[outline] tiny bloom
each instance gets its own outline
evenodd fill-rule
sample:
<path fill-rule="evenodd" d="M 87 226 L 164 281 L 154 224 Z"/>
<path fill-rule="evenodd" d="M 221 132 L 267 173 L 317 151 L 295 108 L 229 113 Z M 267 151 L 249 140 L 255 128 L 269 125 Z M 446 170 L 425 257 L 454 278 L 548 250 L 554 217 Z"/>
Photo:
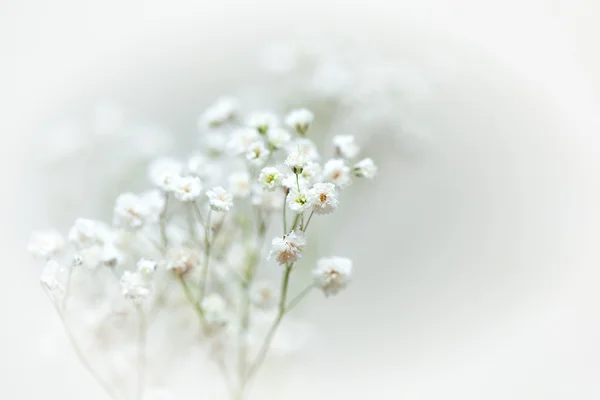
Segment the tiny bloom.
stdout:
<path fill-rule="evenodd" d="M 188 202 L 196 200 L 200 195 L 202 189 L 202 185 L 198 177 L 194 177 L 189 176 L 187 177 L 179 177 L 176 181 L 174 185 L 174 194 L 177 199 L 183 202 Z"/>
<path fill-rule="evenodd" d="M 253 285 L 250 291 L 250 300 L 252 304 L 259 308 L 263 310 L 268 310 L 273 308 L 278 303 L 279 295 L 277 291 L 267 284 L 263 283 Z"/>
<path fill-rule="evenodd" d="M 145 192 L 140 195 L 140 199 L 147 213 L 146 218 L 146 222 L 150 222 L 155 223 L 159 221 L 164 211 L 166 203 L 166 199 L 164 193 L 157 189 L 158 190 L 152 190 Z"/>
<path fill-rule="evenodd" d="M 262 187 L 266 190 L 272 191 L 279 186 L 283 178 L 283 176 L 277 168 L 273 167 L 266 167 L 261 170 L 258 181 Z"/>
<path fill-rule="evenodd" d="M 283 178 L 281 185 L 285 188 L 289 190 L 300 187 L 300 190 L 304 190 L 308 189 L 310 185 L 306 179 L 301 175 L 297 175 L 290 173 Z"/>
<path fill-rule="evenodd" d="M 28 246 L 28 250 L 34 257 L 43 258 L 45 259 L 57 254 L 62 250 L 65 244 L 65 240 L 59 232 L 55 230 L 44 230 L 33 233 Z"/>
<path fill-rule="evenodd" d="M 281 237 L 277 237 L 272 240 L 272 248 L 268 258 L 275 258 L 280 265 L 297 261 L 301 256 L 307 243 L 305 238 L 302 233 L 297 234 L 293 231 L 288 234 Z"/>
<path fill-rule="evenodd" d="M 265 211 L 277 211 L 282 209 L 283 203 L 285 199 L 283 191 L 273 191 L 265 190 L 260 186 L 255 186 L 253 189 L 252 204 L 260 207 Z"/>
<path fill-rule="evenodd" d="M 144 276 L 138 272 L 124 271 L 120 281 L 122 294 L 127 299 L 131 301 L 135 304 L 140 304 L 151 296 L 151 288 L 150 284 Z"/>
<path fill-rule="evenodd" d="M 347 186 L 351 183 L 351 173 L 350 169 L 347 165 L 344 160 L 340 159 L 330 159 L 325 165 L 323 169 L 322 179 L 329 182 L 333 183 L 339 187 L 343 188 Z"/>
<path fill-rule="evenodd" d="M 306 154 L 299 148 L 289 153 L 289 154 L 285 161 L 285 165 L 287 165 L 291 169 L 294 174 L 301 174 L 308 161 Z"/>
<path fill-rule="evenodd" d="M 297 133 L 301 135 L 305 135 L 314 119 L 314 114 L 309 110 L 303 108 L 301 109 L 292 110 L 286 117 L 285 120 L 285 124 L 291 128 L 296 130 Z"/>
<path fill-rule="evenodd" d="M 355 176 L 359 177 L 363 177 L 368 179 L 372 179 L 376 176 L 377 172 L 377 167 L 374 162 L 371 158 L 365 158 L 355 164 L 352 171 Z"/>
<path fill-rule="evenodd" d="M 291 135 L 287 130 L 280 128 L 270 128 L 267 133 L 267 141 L 269 148 L 274 149 L 280 149 L 284 147 L 291 139 Z"/>
<path fill-rule="evenodd" d="M 184 168 L 183 164 L 176 160 L 169 158 L 159 158 L 151 163 L 148 169 L 148 175 L 151 183 L 163 190 L 168 192 L 172 191 L 172 185 L 175 179 L 180 176 Z"/>
<path fill-rule="evenodd" d="M 215 293 L 211 293 L 206 295 L 202 302 L 201 307 L 203 311 L 206 322 L 212 326 L 221 326 L 226 325 L 229 320 L 225 301 L 219 294 Z"/>
<path fill-rule="evenodd" d="M 309 185 L 313 184 L 320 181 L 321 177 L 322 169 L 319 163 L 313 161 L 309 161 L 303 169 L 301 176 L 306 182 Z"/>
<path fill-rule="evenodd" d="M 139 273 L 145 278 L 149 278 L 153 276 L 156 270 L 158 265 L 156 261 L 142 258 L 136 263 L 136 268 Z"/>
<path fill-rule="evenodd" d="M 261 140 L 260 134 L 254 129 L 248 128 L 240 128 L 233 131 L 228 142 L 227 146 L 232 154 L 237 155 L 243 154 L 247 152 L 252 144 L 260 140 Z"/>
<path fill-rule="evenodd" d="M 115 225 L 126 228 L 134 229 L 139 228 L 143 225 L 146 219 L 150 214 L 150 209 L 148 204 L 139 196 L 132 193 L 123 193 L 116 199 L 114 210 L 114 221 Z"/>
<path fill-rule="evenodd" d="M 347 286 L 350 281 L 352 269 L 352 261 L 349 259 L 341 257 L 325 257 L 318 260 L 316 268 L 312 272 L 314 282 L 317 287 L 323 290 L 323 291 L 326 296 L 334 295 Z"/>
<path fill-rule="evenodd" d="M 246 122 L 247 126 L 255 129 L 261 134 L 266 134 L 270 128 L 276 127 L 278 124 L 278 118 L 275 114 L 268 112 L 256 112 L 251 114 L 248 118 Z"/>
<path fill-rule="evenodd" d="M 307 193 L 307 199 L 313 211 L 317 214 L 327 214 L 333 212 L 337 207 L 339 202 L 337 198 L 337 192 L 334 184 L 330 183 L 316 183 Z"/>
<path fill-rule="evenodd" d="M 108 244 L 103 247 L 102 251 L 101 260 L 105 266 L 113 268 L 117 266 L 122 264 L 124 259 L 123 253 L 115 246 L 110 244 Z"/>
<path fill-rule="evenodd" d="M 346 159 L 351 159 L 356 157 L 360 151 L 360 147 L 356 144 L 354 136 L 350 135 L 337 135 L 333 137 L 333 144 L 335 149 L 336 155 L 342 157 Z"/>
<path fill-rule="evenodd" d="M 201 178 L 205 178 L 210 172 L 210 164 L 204 155 L 194 155 L 188 159 L 187 168 L 190 174 L 197 177 Z"/>
<path fill-rule="evenodd" d="M 215 128 L 227 122 L 234 120 L 239 109 L 239 104 L 236 98 L 229 97 L 221 97 L 201 115 L 198 121 L 198 125 L 200 129 L 209 128 Z"/>
<path fill-rule="evenodd" d="M 228 178 L 229 190 L 234 197 L 239 198 L 243 198 L 247 197 L 250 193 L 251 188 L 250 181 L 250 176 L 248 172 L 244 171 L 239 171 L 231 174 Z"/>
<path fill-rule="evenodd" d="M 233 196 L 222 187 L 215 187 L 207 192 L 206 194 L 208 198 L 211 209 L 218 212 L 228 212 L 233 205 Z"/>
<path fill-rule="evenodd" d="M 93 220 L 82 218 L 78 218 L 75 222 L 73 227 L 70 230 L 68 236 L 69 241 L 72 242 L 81 247 L 94 245 L 101 240 L 101 228 L 98 222 Z"/>
<path fill-rule="evenodd" d="M 84 261 L 83 257 L 79 254 L 76 254 L 72 256 L 71 261 L 71 266 L 75 267 L 83 265 Z"/>
<path fill-rule="evenodd" d="M 206 149 L 206 153 L 212 156 L 218 156 L 222 154 L 226 149 L 228 144 L 228 137 L 225 133 L 217 131 L 209 131 L 204 134 L 200 139 L 202 146 Z"/>
<path fill-rule="evenodd" d="M 48 260 L 45 265 L 40 278 L 40 281 L 43 286 L 55 299 L 63 296 L 65 292 L 65 288 L 68 275 L 68 270 L 55 260 Z"/>
<path fill-rule="evenodd" d="M 304 188 L 299 189 L 296 187 L 292 187 L 289 192 L 286 199 L 288 206 L 291 210 L 299 214 L 303 212 L 311 206 L 308 201 L 307 192 Z"/>
<path fill-rule="evenodd" d="M 310 139 L 305 137 L 301 137 L 289 142 L 286 146 L 286 150 L 290 153 L 297 150 L 301 151 L 305 154 L 307 161 L 320 161 L 320 156 L 316 144 Z"/>
<path fill-rule="evenodd" d="M 262 139 L 251 144 L 248 148 L 246 154 L 246 158 L 250 165 L 254 166 L 259 167 L 265 164 L 269 157 L 270 152 L 265 146 Z"/>
<path fill-rule="evenodd" d="M 173 248 L 168 251 L 166 259 L 167 260 L 166 269 L 174 272 L 179 275 L 183 275 L 184 274 L 196 266 L 198 262 L 198 254 L 193 250 L 186 247 L 176 247 L 178 248 Z"/>

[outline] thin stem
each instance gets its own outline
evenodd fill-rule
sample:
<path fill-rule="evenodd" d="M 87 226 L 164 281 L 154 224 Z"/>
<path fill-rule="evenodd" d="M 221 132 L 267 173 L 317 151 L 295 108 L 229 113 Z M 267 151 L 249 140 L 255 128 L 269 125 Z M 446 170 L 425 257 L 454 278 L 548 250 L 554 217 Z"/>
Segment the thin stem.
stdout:
<path fill-rule="evenodd" d="M 187 299 L 193 307 L 194 309 L 198 314 L 202 323 L 204 320 L 204 312 L 201 307 L 200 305 L 195 299 L 192 293 L 183 276 L 179 275 L 178 276 L 178 280 L 179 280 L 181 284 Z"/>
<path fill-rule="evenodd" d="M 209 274 L 210 249 L 211 245 L 210 237 L 211 225 L 211 221 L 212 209 L 209 208 L 207 219 L 207 223 L 205 225 L 205 247 L 204 252 L 205 256 L 204 261 L 204 267 L 202 271 L 202 275 L 200 285 L 200 291 L 199 302 L 201 303 L 205 296 L 208 282 Z"/>
<path fill-rule="evenodd" d="M 145 380 L 146 354 L 146 343 L 147 329 L 146 320 L 143 309 L 139 305 L 135 305 L 137 309 L 139 318 L 138 337 L 138 374 L 137 399 L 142 400 L 144 396 Z"/>
<path fill-rule="evenodd" d="M 305 233 L 307 229 L 314 213 L 314 209 L 313 212 L 312 210 L 307 221 L 303 228 L 303 230 Z"/>
<path fill-rule="evenodd" d="M 287 314 L 288 313 L 294 308 L 311 292 L 314 287 L 314 284 L 311 284 L 304 289 L 295 297 L 289 302 L 285 309 L 285 313 Z"/>
<path fill-rule="evenodd" d="M 294 222 L 290 231 L 294 231 L 302 214 L 297 214 L 294 220 Z"/>
<path fill-rule="evenodd" d="M 300 193 L 299 177 L 299 174 L 296 174 L 296 178 L 297 188 Z"/>
<path fill-rule="evenodd" d="M 286 197 L 288 196 L 284 196 L 283 203 L 283 228 L 284 232 L 283 233 L 284 235 L 288 233 L 287 230 L 287 221 L 286 212 L 287 206 Z"/>
<path fill-rule="evenodd" d="M 163 248 L 166 250 L 168 247 L 168 238 L 166 230 L 166 219 L 167 209 L 169 201 L 169 194 L 165 192 L 165 202 L 163 210 L 161 214 L 160 215 L 160 232 Z"/>

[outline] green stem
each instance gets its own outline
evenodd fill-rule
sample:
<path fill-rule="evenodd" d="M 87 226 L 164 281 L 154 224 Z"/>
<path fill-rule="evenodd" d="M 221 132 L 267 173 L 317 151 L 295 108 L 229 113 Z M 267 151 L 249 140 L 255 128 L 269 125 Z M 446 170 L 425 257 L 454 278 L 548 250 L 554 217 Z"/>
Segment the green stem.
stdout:
<path fill-rule="evenodd" d="M 144 312 L 140 306 L 136 305 L 139 317 L 138 340 L 138 375 L 137 398 L 138 400 L 142 400 L 144 396 L 145 380 L 146 352 L 146 341 L 147 329 L 146 320 Z"/>
<path fill-rule="evenodd" d="M 303 230 L 305 233 L 307 229 L 314 213 L 314 209 L 313 212 L 312 210 L 307 221 L 303 228 Z"/>
<path fill-rule="evenodd" d="M 195 299 L 189 287 L 185 281 L 185 280 L 182 275 L 178 275 L 178 279 L 180 282 L 185 293 L 186 297 L 197 313 L 199 315 L 201 322 L 204 322 L 204 312 L 201 307 L 201 306 Z"/>

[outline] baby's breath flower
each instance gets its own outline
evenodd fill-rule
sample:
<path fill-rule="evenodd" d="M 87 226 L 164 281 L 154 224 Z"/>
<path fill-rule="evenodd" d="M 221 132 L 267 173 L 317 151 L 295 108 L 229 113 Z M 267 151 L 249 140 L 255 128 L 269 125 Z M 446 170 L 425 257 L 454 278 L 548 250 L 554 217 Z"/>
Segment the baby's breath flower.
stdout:
<path fill-rule="evenodd" d="M 335 149 L 336 155 L 342 157 L 346 159 L 352 159 L 356 157 L 360 151 L 360 147 L 356 144 L 354 136 L 350 135 L 335 135 L 332 141 Z"/>
<path fill-rule="evenodd" d="M 159 158 L 151 163 L 148 169 L 148 175 L 150 180 L 154 185 L 167 192 L 173 191 L 173 183 L 181 174 L 185 166 L 179 161 L 169 158 Z"/>
<path fill-rule="evenodd" d="M 297 175 L 290 173 L 285 176 L 282 181 L 281 184 L 283 187 L 289 190 L 300 187 L 301 190 L 307 190 L 310 186 L 307 180 L 301 175 Z"/>
<path fill-rule="evenodd" d="M 282 204 L 284 200 L 284 195 L 283 191 L 272 191 L 264 190 L 261 186 L 257 186 L 253 188 L 252 204 L 260 207 L 267 212 L 273 211 L 277 211 L 282 209 Z"/>
<path fill-rule="evenodd" d="M 322 169 L 319 163 L 313 161 L 309 161 L 303 169 L 301 176 L 305 180 L 308 185 L 311 185 L 319 181 L 320 181 L 321 177 Z"/>
<path fill-rule="evenodd" d="M 211 293 L 206 296 L 202 302 L 201 307 L 203 311 L 206 322 L 213 327 L 218 327 L 223 326 L 227 324 L 229 319 L 228 316 L 226 304 L 223 298 L 219 294 L 215 293 Z"/>
<path fill-rule="evenodd" d="M 151 278 L 154 274 L 156 271 L 158 264 L 156 261 L 142 258 L 136 263 L 136 268 L 137 272 L 141 274 L 143 277 L 147 278 Z"/>
<path fill-rule="evenodd" d="M 215 187 L 207 192 L 206 194 L 208 198 L 211 209 L 218 212 L 226 212 L 230 210 L 233 205 L 233 196 L 222 187 Z"/>
<path fill-rule="evenodd" d="M 141 200 L 147 212 L 145 216 L 146 222 L 155 223 L 159 221 L 165 206 L 165 194 L 160 192 L 157 188 L 156 190 L 147 191 L 141 194 Z"/>
<path fill-rule="evenodd" d="M 263 135 L 267 133 L 269 129 L 277 126 L 279 122 L 278 118 L 275 114 L 268 112 L 255 112 L 250 115 L 247 119 L 246 125 L 250 127 L 256 129 L 259 133 Z"/>
<path fill-rule="evenodd" d="M 214 157 L 220 156 L 226 149 L 228 144 L 228 139 L 227 135 L 222 132 L 216 131 L 209 131 L 204 134 L 201 138 L 200 142 L 206 150 L 206 153 Z"/>
<path fill-rule="evenodd" d="M 325 257 L 318 260 L 315 268 L 312 273 L 314 282 L 317 287 L 323 290 L 324 294 L 328 296 L 337 294 L 340 290 L 344 289 L 350 281 L 352 269 L 352 262 L 350 259 L 339 257 Z"/>
<path fill-rule="evenodd" d="M 264 165 L 269 157 L 270 152 L 265 146 L 262 139 L 251 144 L 248 149 L 246 153 L 246 158 L 250 165 L 257 167 Z"/>
<path fill-rule="evenodd" d="M 343 188 L 347 186 L 351 183 L 351 176 L 350 169 L 344 160 L 340 159 L 330 159 L 325 165 L 323 169 L 322 179 L 329 182 L 333 183 L 339 187 Z"/>
<path fill-rule="evenodd" d="M 258 180 L 263 189 L 271 191 L 275 190 L 275 188 L 279 186 L 283 178 L 283 176 L 277 168 L 273 167 L 266 167 L 261 170 Z"/>
<path fill-rule="evenodd" d="M 288 157 L 286 158 L 285 163 L 291 169 L 294 174 L 301 174 L 308 161 L 307 155 L 299 148 L 289 153 Z"/>
<path fill-rule="evenodd" d="M 205 156 L 201 155 L 194 155 L 188 159 L 187 168 L 189 173 L 200 178 L 205 178 L 210 172 L 211 165 L 209 161 Z"/>
<path fill-rule="evenodd" d="M 213 128 L 221 125 L 227 122 L 234 120 L 239 109 L 239 104 L 236 98 L 228 97 L 221 97 L 202 114 L 198 121 L 199 128 L 203 129 L 207 127 Z"/>
<path fill-rule="evenodd" d="M 123 193 L 116 199 L 114 210 L 114 224 L 121 227 L 133 229 L 141 228 L 145 222 L 146 218 L 150 215 L 151 211 L 149 205 L 139 196 L 132 193 Z"/>
<path fill-rule="evenodd" d="M 269 259 L 273 258 L 281 265 L 288 263 L 292 263 L 298 260 L 301 256 L 307 242 L 303 234 L 292 231 L 288 234 L 281 237 L 275 237 L 272 241 L 272 248 L 268 258 Z"/>
<path fill-rule="evenodd" d="M 280 128 L 270 128 L 267 133 L 267 141 L 269 148 L 274 150 L 283 148 L 291 139 L 291 135 L 287 130 Z"/>
<path fill-rule="evenodd" d="M 41 283 L 44 287 L 52 296 L 55 299 L 59 298 L 64 296 L 66 281 L 68 274 L 68 269 L 55 260 L 52 259 L 47 261 L 41 275 L 40 280 Z"/>
<path fill-rule="evenodd" d="M 247 152 L 252 144 L 260 140 L 261 140 L 261 136 L 255 129 L 247 128 L 238 128 L 232 132 L 227 146 L 232 153 L 232 154 L 237 155 L 243 154 Z"/>
<path fill-rule="evenodd" d="M 327 214 L 333 212 L 337 207 L 339 203 L 337 196 L 337 192 L 333 183 L 316 183 L 307 193 L 307 199 L 313 211 L 317 214 Z"/>
<path fill-rule="evenodd" d="M 229 190 L 234 197 L 239 198 L 243 198 L 247 197 L 250 193 L 251 189 L 250 174 L 246 171 L 239 171 L 231 174 L 228 178 Z"/>
<path fill-rule="evenodd" d="M 279 297 L 279 293 L 268 284 L 266 283 L 260 283 L 252 286 L 250 293 L 250 299 L 253 305 L 261 309 L 266 310 L 272 309 L 277 304 Z"/>
<path fill-rule="evenodd" d="M 176 181 L 174 185 L 174 194 L 177 199 L 183 202 L 188 202 L 195 201 L 199 197 L 202 190 L 202 185 L 198 177 L 194 177 L 189 176 L 187 177 L 179 177 Z"/>
<path fill-rule="evenodd" d="M 179 275 L 182 275 L 189 271 L 196 266 L 198 262 L 199 256 L 197 252 L 189 248 L 183 246 L 170 249 L 167 254 L 166 260 L 167 262 L 166 269 L 174 272 Z"/>
<path fill-rule="evenodd" d="M 112 244 L 108 244 L 103 247 L 102 252 L 101 261 L 105 266 L 113 268 L 123 264 L 124 258 L 122 251 Z"/>
<path fill-rule="evenodd" d="M 320 155 L 317 146 L 312 140 L 305 137 L 301 137 L 291 141 L 286 145 L 286 149 L 289 153 L 300 150 L 305 154 L 307 161 L 320 161 Z"/>
<path fill-rule="evenodd" d="M 68 236 L 69 241 L 81 247 L 90 246 L 98 243 L 101 239 L 101 227 L 98 221 L 96 221 L 84 218 L 78 218 L 75 222 L 73 227 L 70 230 Z"/>
<path fill-rule="evenodd" d="M 292 187 L 289 192 L 286 199 L 289 208 L 293 211 L 297 213 L 302 213 L 310 207 L 310 204 L 308 200 L 307 191 L 302 188 L 299 191 L 297 187 Z"/>
<path fill-rule="evenodd" d="M 141 304 L 151 296 L 151 286 L 147 279 L 138 272 L 124 271 L 120 281 L 122 294 L 127 299 L 131 301 L 135 304 Z"/>
<path fill-rule="evenodd" d="M 359 177 L 363 177 L 368 179 L 372 179 L 376 176 L 377 172 L 377 167 L 374 162 L 371 158 L 365 158 L 355 164 L 352 171 L 355 176 Z"/>
<path fill-rule="evenodd" d="M 64 248 L 65 240 L 63 236 L 56 230 L 41 230 L 33 233 L 28 246 L 28 251 L 35 257 L 46 259 L 57 254 Z"/>
<path fill-rule="evenodd" d="M 314 114 L 310 111 L 303 108 L 301 109 L 292 110 L 286 117 L 285 120 L 285 124 L 291 128 L 296 130 L 297 133 L 301 135 L 305 135 L 310 125 L 314 119 Z"/>

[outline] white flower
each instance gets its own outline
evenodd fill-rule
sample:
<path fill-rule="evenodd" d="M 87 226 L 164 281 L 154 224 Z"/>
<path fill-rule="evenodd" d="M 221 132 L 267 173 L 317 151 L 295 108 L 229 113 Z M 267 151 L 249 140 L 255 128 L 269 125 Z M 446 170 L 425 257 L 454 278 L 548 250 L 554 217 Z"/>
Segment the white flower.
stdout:
<path fill-rule="evenodd" d="M 219 294 L 215 293 L 210 293 L 204 298 L 202 302 L 201 307 L 204 313 L 204 317 L 207 323 L 213 326 L 221 326 L 225 325 L 228 321 L 228 315 L 225 301 Z"/>
<path fill-rule="evenodd" d="M 295 129 L 300 135 L 305 135 L 310 125 L 314 119 L 314 114 L 310 111 L 303 108 L 301 109 L 292 110 L 286 117 L 285 120 L 285 124 L 291 128 Z"/>
<path fill-rule="evenodd" d="M 317 214 L 327 214 L 333 212 L 337 207 L 339 202 L 337 198 L 337 192 L 334 184 L 330 183 L 316 183 L 307 193 L 307 199 L 313 211 Z"/>
<path fill-rule="evenodd" d="M 145 210 L 147 213 L 145 216 L 146 222 L 155 223 L 159 221 L 164 210 L 166 201 L 165 194 L 158 190 L 152 190 L 144 192 L 140 195 L 141 201 L 144 204 Z"/>
<path fill-rule="evenodd" d="M 231 174 L 228 178 L 228 184 L 229 190 L 233 196 L 239 198 L 243 198 L 247 197 L 250 193 L 251 188 L 250 181 L 250 176 L 248 172 L 244 171 L 239 171 Z"/>
<path fill-rule="evenodd" d="M 103 264 L 109 267 L 113 268 L 117 266 L 122 264 L 124 259 L 123 253 L 115 246 L 111 244 L 108 244 L 103 247 L 102 252 L 101 260 Z"/>
<path fill-rule="evenodd" d="M 339 257 L 325 257 L 318 260 L 315 268 L 312 273 L 315 285 L 323 291 L 326 296 L 334 295 L 347 286 L 351 278 L 352 266 L 352 262 L 350 259 Z"/>
<path fill-rule="evenodd" d="M 136 263 L 136 268 L 138 273 L 139 272 L 143 277 L 147 278 L 151 278 L 154 274 L 156 270 L 158 265 L 156 261 L 142 258 Z"/>
<path fill-rule="evenodd" d="M 271 191 L 265 190 L 260 186 L 255 186 L 253 189 L 252 204 L 260 207 L 265 211 L 277 211 L 282 209 L 283 203 L 285 199 L 283 191 Z"/>
<path fill-rule="evenodd" d="M 374 162 L 371 158 L 366 158 L 354 164 L 353 171 L 354 175 L 358 177 L 363 177 L 368 179 L 372 179 L 376 176 L 377 172 L 377 167 Z"/>
<path fill-rule="evenodd" d="M 333 137 L 333 144 L 335 149 L 336 155 L 347 159 L 351 159 L 356 157 L 360 151 L 360 147 L 356 144 L 354 136 L 350 135 L 337 135 Z"/>
<path fill-rule="evenodd" d="M 282 181 L 281 185 L 289 190 L 300 187 L 300 190 L 307 190 L 310 186 L 306 179 L 301 175 L 296 175 L 292 173 L 286 175 Z"/>
<path fill-rule="evenodd" d="M 116 199 L 114 210 L 114 224 L 121 227 L 134 229 L 139 228 L 144 224 L 147 217 L 151 214 L 150 205 L 137 195 L 130 193 L 123 193 Z"/>
<path fill-rule="evenodd" d="M 239 103 L 236 98 L 228 97 L 221 97 L 202 114 L 198 121 L 198 126 L 202 129 L 208 127 L 214 128 L 219 126 L 234 119 L 239 109 Z"/>
<path fill-rule="evenodd" d="M 167 254 L 166 261 L 167 261 L 166 268 L 168 270 L 173 271 L 179 275 L 183 275 L 197 265 L 199 256 L 197 252 L 193 250 L 186 247 L 177 247 L 169 250 Z"/>
<path fill-rule="evenodd" d="M 263 166 L 269 157 L 270 152 L 265 146 L 262 139 L 251 144 L 248 148 L 246 154 L 246 158 L 250 165 L 258 167 Z"/>
<path fill-rule="evenodd" d="M 313 161 L 309 161 L 303 169 L 301 176 L 306 181 L 307 185 L 311 185 L 319 181 L 320 181 L 321 177 L 322 169 L 319 163 Z"/>
<path fill-rule="evenodd" d="M 267 133 L 267 143 L 271 149 L 279 149 L 285 146 L 291 139 L 291 135 L 287 130 L 280 128 L 270 128 Z"/>
<path fill-rule="evenodd" d="M 249 127 L 253 128 L 262 134 L 266 134 L 270 128 L 276 127 L 278 124 L 278 118 L 275 114 L 268 112 L 255 112 L 250 115 L 247 119 L 246 123 Z"/>
<path fill-rule="evenodd" d="M 68 269 L 56 261 L 54 260 L 48 260 L 45 265 L 40 278 L 40 282 L 53 298 L 56 299 L 64 296 L 66 283 L 68 275 Z"/>
<path fill-rule="evenodd" d="M 351 176 L 350 169 L 343 159 L 331 159 L 324 165 L 322 177 L 323 181 L 327 181 L 335 184 L 341 188 L 348 186 L 351 182 Z"/>
<path fill-rule="evenodd" d="M 272 191 L 279 186 L 283 178 L 283 176 L 277 168 L 273 167 L 266 167 L 261 170 L 258 180 L 263 189 L 267 190 Z"/>
<path fill-rule="evenodd" d="M 307 161 L 320 161 L 320 156 L 316 144 L 311 140 L 305 137 L 301 137 L 289 142 L 286 146 L 286 150 L 290 153 L 294 151 L 300 151 L 304 153 L 306 157 Z"/>
<path fill-rule="evenodd" d="M 203 179 L 210 175 L 211 171 L 213 168 L 212 164 L 207 160 L 205 156 L 201 155 L 194 155 L 188 159 L 187 168 L 192 175 Z"/>
<path fill-rule="evenodd" d="M 291 169 L 294 174 L 301 174 L 308 161 L 307 155 L 299 148 L 289 153 L 288 157 L 286 158 L 285 163 Z"/>
<path fill-rule="evenodd" d="M 151 286 L 147 279 L 138 272 L 124 271 L 120 281 L 121 290 L 124 297 L 136 304 L 140 304 L 151 296 Z"/>
<path fill-rule="evenodd" d="M 250 291 L 250 300 L 252 304 L 261 309 L 266 310 L 272 309 L 277 304 L 279 297 L 279 292 L 266 283 L 260 283 L 253 285 Z"/>
<path fill-rule="evenodd" d="M 213 156 L 219 156 L 224 152 L 227 147 L 228 143 L 228 137 L 225 133 L 217 131 L 210 131 L 202 135 L 200 141 L 202 147 L 206 149 L 206 153 Z"/>
<path fill-rule="evenodd" d="M 296 186 L 290 189 L 286 199 L 289 208 L 293 211 L 300 214 L 310 207 L 307 196 L 307 192 L 301 186 L 301 190 L 298 190 Z"/>
<path fill-rule="evenodd" d="M 272 249 L 267 259 L 275 258 L 280 265 L 297 261 L 301 256 L 307 243 L 303 234 L 297 234 L 293 231 L 288 234 L 281 237 L 277 237 L 272 240 Z"/>
<path fill-rule="evenodd" d="M 47 258 L 57 254 L 64 248 L 65 240 L 59 232 L 55 230 L 41 230 L 33 233 L 28 246 L 28 251 L 35 257 L 46 259 Z"/>
<path fill-rule="evenodd" d="M 211 209 L 218 212 L 228 212 L 233 205 L 233 198 L 231 194 L 221 187 L 215 187 L 207 192 L 206 194 L 208 198 Z"/>
<path fill-rule="evenodd" d="M 165 191 L 169 192 L 173 189 L 172 185 L 176 179 L 180 176 L 184 168 L 183 164 L 176 160 L 169 158 L 159 158 L 151 163 L 148 169 L 148 175 L 151 183 Z"/>
<path fill-rule="evenodd" d="M 237 155 L 246 153 L 249 149 L 252 144 L 260 140 L 261 140 L 260 134 L 254 129 L 248 128 L 240 128 L 233 131 L 227 145 L 232 154 Z"/>
<path fill-rule="evenodd" d="M 174 184 L 174 194 L 177 199 L 183 202 L 188 202 L 196 200 L 199 197 L 202 190 L 202 185 L 198 177 L 193 177 L 189 176 L 187 177 L 179 177 Z"/>
<path fill-rule="evenodd" d="M 78 218 L 75 222 L 73 227 L 70 230 L 68 236 L 69 241 L 81 247 L 94 245 L 101 240 L 101 227 L 98 221 L 82 218 Z"/>

